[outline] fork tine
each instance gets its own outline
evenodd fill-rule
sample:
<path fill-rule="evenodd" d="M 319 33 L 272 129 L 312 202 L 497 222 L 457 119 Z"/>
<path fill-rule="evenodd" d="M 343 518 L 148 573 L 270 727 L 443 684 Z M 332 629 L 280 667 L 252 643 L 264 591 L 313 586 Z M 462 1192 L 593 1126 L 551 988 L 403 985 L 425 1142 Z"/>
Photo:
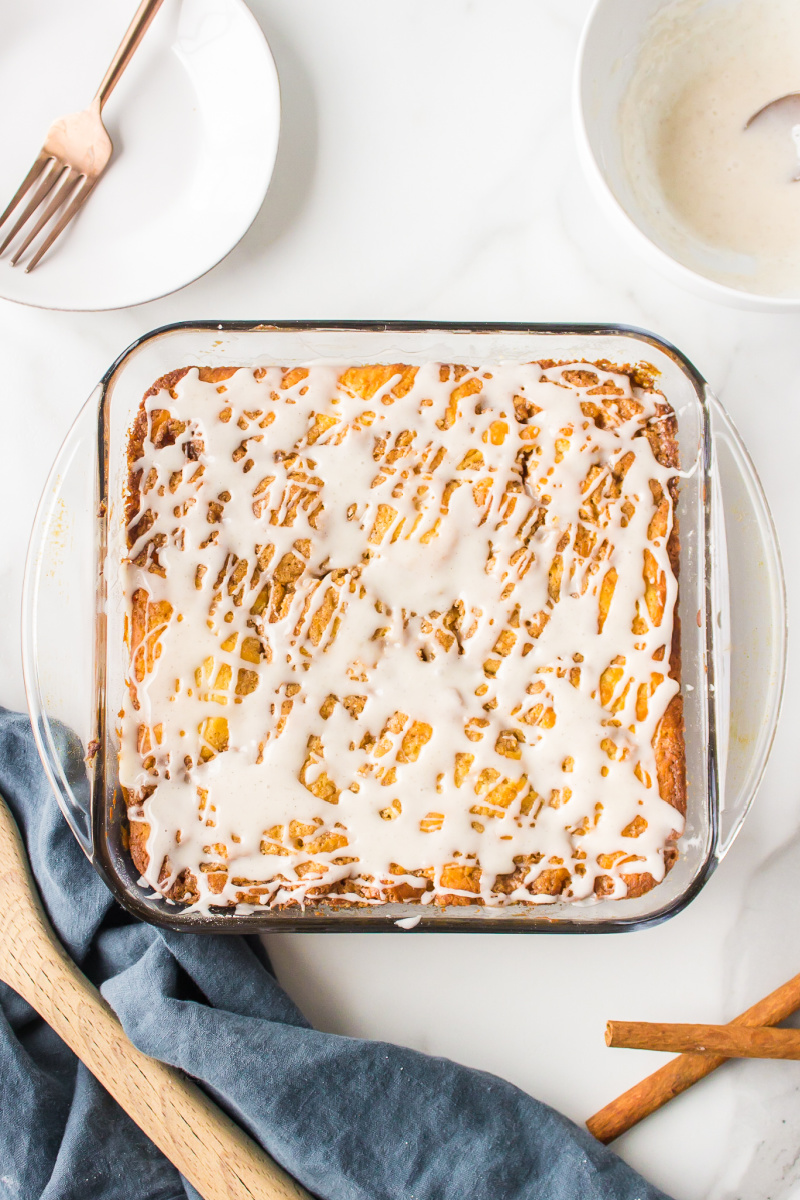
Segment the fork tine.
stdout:
<path fill-rule="evenodd" d="M 28 247 L 62 205 L 66 202 L 75 187 L 83 176 L 73 168 L 69 168 L 66 174 L 52 194 L 41 215 L 11 259 L 11 264 L 16 265 Z"/>
<path fill-rule="evenodd" d="M 42 201 L 47 196 L 63 173 L 66 168 L 64 164 L 53 158 L 50 163 L 45 167 L 44 176 L 36 187 L 32 198 L 0 246 L 0 255 L 2 254 Z M 51 169 L 55 165 L 55 172 Z"/>
<path fill-rule="evenodd" d="M 94 188 L 94 182 L 90 182 L 84 175 L 79 182 L 68 203 L 56 222 L 25 268 L 25 274 L 33 270 L 46 252 L 80 209 Z"/>
<path fill-rule="evenodd" d="M 4 223 L 10 214 L 44 168 L 46 163 L 53 157 L 40 152 L 31 168 L 22 183 L 6 208 L 0 217 L 0 227 Z"/>

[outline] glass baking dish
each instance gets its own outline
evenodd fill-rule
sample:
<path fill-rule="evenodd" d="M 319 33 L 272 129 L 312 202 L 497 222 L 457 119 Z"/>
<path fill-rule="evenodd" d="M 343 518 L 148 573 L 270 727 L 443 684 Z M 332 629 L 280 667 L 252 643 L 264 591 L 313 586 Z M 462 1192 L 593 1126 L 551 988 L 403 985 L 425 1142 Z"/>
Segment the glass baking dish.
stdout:
<path fill-rule="evenodd" d="M 422 932 L 605 932 L 637 929 L 674 915 L 695 896 L 734 839 L 763 773 L 778 717 L 785 666 L 785 608 L 782 567 L 774 529 L 759 482 L 735 430 L 696 369 L 675 348 L 650 333 L 625 327 L 286 322 L 282 323 L 200 322 L 168 326 L 143 336 L 112 365 L 81 412 L 54 465 L 36 517 L 27 564 L 23 606 L 23 663 L 30 711 L 38 747 L 59 804 L 82 847 L 120 903 L 139 918 L 171 928 L 213 932 L 270 931 L 396 931 L 416 917 Z M 144 392 L 162 374 L 184 365 L 297 365 L 320 358 L 359 362 L 461 362 L 606 360 L 618 364 L 650 363 L 660 374 L 660 384 L 677 413 L 682 472 L 678 510 L 681 533 L 680 615 L 683 633 L 682 664 L 686 731 L 687 817 L 676 863 L 661 884 L 637 899 L 574 901 L 491 910 L 475 905 L 454 908 L 393 904 L 353 910 L 315 905 L 304 909 L 191 912 L 143 887 L 125 847 L 125 807 L 118 784 L 115 718 L 123 698 L 122 603 L 114 566 L 119 554 L 127 434 Z M 736 522 L 737 538 L 726 543 L 725 523 Z M 754 556 L 765 566 L 753 572 Z M 729 568 L 736 586 L 728 589 Z"/>

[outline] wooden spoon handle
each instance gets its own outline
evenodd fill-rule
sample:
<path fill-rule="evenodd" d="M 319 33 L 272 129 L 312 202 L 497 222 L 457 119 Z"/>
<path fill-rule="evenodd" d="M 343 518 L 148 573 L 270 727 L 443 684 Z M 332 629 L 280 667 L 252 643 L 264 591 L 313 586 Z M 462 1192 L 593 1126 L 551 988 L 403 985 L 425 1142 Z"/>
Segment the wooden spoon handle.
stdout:
<path fill-rule="evenodd" d="M 207 1200 L 308 1200 L 308 1194 L 192 1082 L 175 1070 L 145 1055 L 131 1044 L 110 1007 L 60 946 L 42 909 L 16 826 L 4 801 L 0 797 L 0 976 L 44 1018 L 155 1144 Z"/>

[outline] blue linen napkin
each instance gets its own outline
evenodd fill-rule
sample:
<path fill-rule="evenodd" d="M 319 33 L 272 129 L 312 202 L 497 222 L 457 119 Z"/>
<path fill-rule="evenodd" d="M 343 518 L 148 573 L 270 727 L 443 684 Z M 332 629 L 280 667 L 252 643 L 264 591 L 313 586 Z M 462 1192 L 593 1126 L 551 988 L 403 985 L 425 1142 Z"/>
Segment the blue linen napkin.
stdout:
<path fill-rule="evenodd" d="M 259 939 L 169 933 L 132 920 L 115 902 L 85 858 L 59 812 L 38 759 L 27 717 L 0 708 L 0 789 L 21 827 L 43 902 L 65 947 L 114 1008 L 131 1040 L 146 1053 L 192 1074 L 308 1191 L 325 1200 L 633 1200 L 668 1200 L 610 1151 L 557 1112 L 495 1076 L 397 1046 L 314 1031 L 276 982 Z M 0 1198 L 13 1200 L 198 1200 L 198 1193 L 158 1151 L 44 1022 L 12 991 L 0 983 Z M 62 753 L 81 758 L 79 742 L 64 730 Z"/>

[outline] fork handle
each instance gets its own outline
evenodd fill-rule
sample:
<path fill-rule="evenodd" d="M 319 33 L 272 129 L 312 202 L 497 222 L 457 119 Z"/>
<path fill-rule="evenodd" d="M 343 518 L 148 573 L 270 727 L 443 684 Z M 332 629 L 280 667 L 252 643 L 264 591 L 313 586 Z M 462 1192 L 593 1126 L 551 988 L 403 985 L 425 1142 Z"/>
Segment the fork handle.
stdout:
<path fill-rule="evenodd" d="M 119 46 L 92 102 L 100 111 L 116 85 L 164 0 L 142 0 Z"/>
<path fill-rule="evenodd" d="M 36 1009 L 148 1136 L 207 1200 L 311 1200 L 306 1192 L 190 1080 L 180 1072 L 143 1054 L 129 1041 L 113 1011 L 60 945 L 42 908 L 20 838 L 9 810 L 0 796 L 0 976 Z"/>

